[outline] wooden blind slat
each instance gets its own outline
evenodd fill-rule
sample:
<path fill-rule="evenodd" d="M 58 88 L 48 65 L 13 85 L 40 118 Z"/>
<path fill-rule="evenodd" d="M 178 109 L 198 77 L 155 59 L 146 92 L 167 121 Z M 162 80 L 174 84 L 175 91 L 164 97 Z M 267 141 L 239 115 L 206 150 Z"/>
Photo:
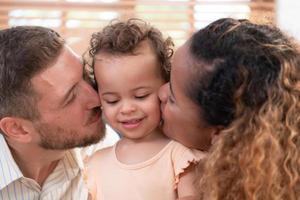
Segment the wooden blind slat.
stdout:
<path fill-rule="evenodd" d="M 214 20 L 214 16 L 221 17 L 249 16 L 252 19 L 267 18 L 274 21 L 274 1 L 260 1 L 234 0 L 230 1 L 226 0 L 190 0 L 186 1 L 132 0 L 121 0 L 110 3 L 105 3 L 100 1 L 92 2 L 69 2 L 65 0 L 54 1 L 14 0 L 0 0 L 0 28 L 5 28 L 13 25 L 17 23 L 34 24 L 38 21 L 38 25 L 48 26 L 56 30 L 68 39 L 76 37 L 78 42 L 71 42 L 70 45 L 75 47 L 77 52 L 81 53 L 86 49 L 90 35 L 108 23 L 112 17 L 106 13 L 111 13 L 111 15 L 122 19 L 126 19 L 130 17 L 136 17 L 144 19 L 163 31 L 165 35 L 171 35 L 175 41 L 175 44 L 179 45 L 187 39 L 193 32 L 199 28 L 201 24 L 204 25 Z M 226 6 L 230 8 L 237 6 L 246 6 L 252 12 L 247 14 L 245 10 L 233 10 L 224 9 L 223 11 L 215 10 L 195 9 L 203 5 L 214 7 Z M 12 15 L 16 10 L 22 11 L 21 15 Z M 53 10 L 57 13 L 52 15 Z"/>

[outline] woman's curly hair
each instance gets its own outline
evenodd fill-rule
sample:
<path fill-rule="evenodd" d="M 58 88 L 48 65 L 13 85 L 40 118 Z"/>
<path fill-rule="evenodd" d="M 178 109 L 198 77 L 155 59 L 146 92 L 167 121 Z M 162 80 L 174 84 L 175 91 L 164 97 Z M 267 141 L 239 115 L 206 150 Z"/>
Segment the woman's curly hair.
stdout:
<path fill-rule="evenodd" d="M 194 34 L 188 45 L 192 59 L 199 63 L 191 67 L 197 72 L 192 75 L 190 83 L 187 87 L 187 95 L 204 110 L 204 119 L 212 125 L 225 127 L 212 147 L 205 163 L 203 172 L 198 180 L 198 188 L 200 199 L 240 200 L 244 199 L 255 200 L 287 200 L 300 199 L 300 56 L 298 44 L 291 38 L 286 37 L 279 29 L 268 25 L 258 25 L 245 20 L 236 20 L 228 18 L 218 20 Z"/>
<path fill-rule="evenodd" d="M 153 50 L 153 51 L 156 56 L 161 68 L 161 72 L 163 80 L 169 81 L 170 69 L 171 65 L 170 60 L 173 54 L 173 49 L 174 45 L 172 40 L 169 36 L 164 40 L 162 33 L 156 28 L 152 26 L 144 21 L 136 18 L 132 18 L 125 21 L 116 20 L 112 20 L 110 24 L 105 27 L 100 31 L 93 34 L 90 43 L 89 55 L 92 61 L 90 65 L 93 70 L 95 60 L 95 56 L 100 52 L 105 52 L 114 55 L 134 55 L 134 50 L 139 46 L 142 41 L 148 41 Z"/>

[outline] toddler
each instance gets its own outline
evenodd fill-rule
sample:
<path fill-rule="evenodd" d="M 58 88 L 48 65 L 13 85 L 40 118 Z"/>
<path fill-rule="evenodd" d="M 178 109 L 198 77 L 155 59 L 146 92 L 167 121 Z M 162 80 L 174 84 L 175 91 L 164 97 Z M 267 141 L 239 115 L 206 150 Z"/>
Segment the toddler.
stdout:
<path fill-rule="evenodd" d="M 171 200 L 192 197 L 194 193 L 193 181 L 195 164 L 205 156 L 202 152 L 190 149 L 166 137 L 162 132 L 160 126 L 161 116 L 158 95 L 159 88 L 169 80 L 170 62 L 173 44 L 170 38 L 164 40 L 160 31 L 141 20 L 131 19 L 124 22 L 116 21 L 107 26 L 101 31 L 92 36 L 90 54 L 93 59 L 93 68 L 105 120 L 109 125 L 121 135 L 121 139 L 114 146 L 98 151 L 87 163 L 87 179 L 92 199 L 105 200 Z"/>

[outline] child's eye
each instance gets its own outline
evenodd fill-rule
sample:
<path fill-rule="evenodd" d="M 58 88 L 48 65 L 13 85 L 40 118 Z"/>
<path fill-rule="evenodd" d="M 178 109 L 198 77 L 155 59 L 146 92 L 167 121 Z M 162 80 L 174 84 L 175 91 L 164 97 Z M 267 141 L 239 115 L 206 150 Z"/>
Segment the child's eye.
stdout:
<path fill-rule="evenodd" d="M 151 94 L 144 94 L 142 95 L 136 95 L 135 98 L 139 99 L 143 99 L 149 96 Z"/>
<path fill-rule="evenodd" d="M 119 101 L 117 100 L 108 100 L 110 101 L 106 100 L 104 101 L 108 104 L 115 104 Z"/>

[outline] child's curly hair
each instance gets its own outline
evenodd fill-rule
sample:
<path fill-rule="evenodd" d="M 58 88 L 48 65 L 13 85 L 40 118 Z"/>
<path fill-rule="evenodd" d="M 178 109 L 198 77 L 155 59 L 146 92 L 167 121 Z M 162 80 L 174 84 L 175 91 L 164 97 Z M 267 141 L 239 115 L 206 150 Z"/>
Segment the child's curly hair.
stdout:
<path fill-rule="evenodd" d="M 156 28 L 150 25 L 144 21 L 140 19 L 133 18 L 126 21 L 113 20 L 111 23 L 102 30 L 93 34 L 90 43 L 89 55 L 92 59 L 91 67 L 93 68 L 96 54 L 100 52 L 105 52 L 114 55 L 119 55 L 134 54 L 134 50 L 139 46 L 142 41 L 148 41 L 153 50 L 153 51 L 156 56 L 161 68 L 161 73 L 164 80 L 169 81 L 170 69 L 171 65 L 170 60 L 173 54 L 173 49 L 174 45 L 172 39 L 169 37 L 164 40 L 162 33 Z"/>
<path fill-rule="evenodd" d="M 255 200 L 291 200 L 300 198 L 300 58 L 299 47 L 292 39 L 285 36 L 279 29 L 266 25 L 258 25 L 245 20 L 236 20 L 228 18 L 218 20 L 194 34 L 189 43 L 189 49 L 193 59 L 200 64 L 191 67 L 197 68 L 198 73 L 194 73 L 191 78 L 191 83 L 187 88 L 187 93 L 204 111 L 204 119 L 211 125 L 226 127 L 213 145 L 204 167 L 203 175 L 199 180 L 199 188 L 200 198 L 227 200 L 240 200 L 244 199 Z M 209 65 L 211 70 L 206 70 Z"/>

